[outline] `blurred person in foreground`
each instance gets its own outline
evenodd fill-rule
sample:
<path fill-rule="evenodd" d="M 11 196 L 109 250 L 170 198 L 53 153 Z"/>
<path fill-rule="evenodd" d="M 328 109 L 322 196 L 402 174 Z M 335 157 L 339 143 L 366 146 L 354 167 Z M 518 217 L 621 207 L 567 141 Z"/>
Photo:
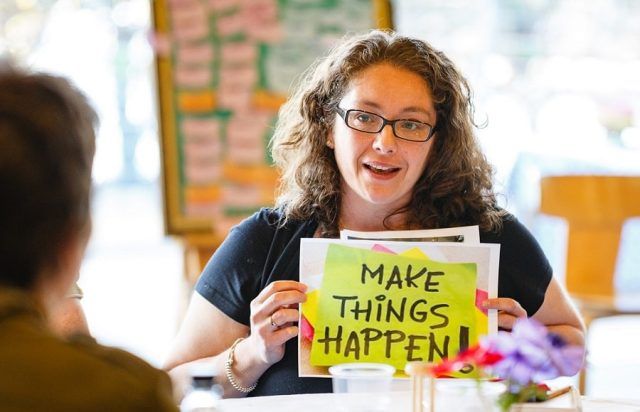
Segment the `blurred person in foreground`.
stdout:
<path fill-rule="evenodd" d="M 297 364 L 298 304 L 306 300 L 306 285 L 299 282 L 300 239 L 314 237 L 337 238 L 341 229 L 364 231 L 423 229 L 479 225 L 481 242 L 501 244 L 498 298 L 485 300 L 484 307 L 498 311 L 498 328 L 510 331 L 518 318 L 532 317 L 571 344 L 584 345 L 584 328 L 580 318 L 557 279 L 536 240 L 516 218 L 498 206 L 492 183 L 492 168 L 480 150 L 474 131 L 472 93 L 464 77 L 446 55 L 419 39 L 378 31 L 347 37 L 309 71 L 281 111 L 271 144 L 273 157 L 281 172 L 280 194 L 275 208 L 263 209 L 234 228 L 207 264 L 196 286 L 187 314 L 165 365 L 177 379 L 190 362 L 200 360 L 216 366 L 227 397 L 331 391 L 331 379 L 299 377 Z"/>
<path fill-rule="evenodd" d="M 68 313 L 62 307 L 69 304 L 69 291 L 73 289 L 91 230 L 90 204 L 91 190 L 91 171 L 95 147 L 94 127 L 96 116 L 83 95 L 63 78 L 42 74 L 32 74 L 14 67 L 6 62 L 0 62 L 0 192 L 2 196 L 0 209 L 0 410 L 5 411 L 177 411 L 172 395 L 171 383 L 167 375 L 126 351 L 100 346 L 86 334 L 77 334 L 64 340 L 54 333 L 47 321 L 52 314 Z"/>
<path fill-rule="evenodd" d="M 63 338 L 69 337 L 78 334 L 83 334 L 90 335 L 89 326 L 82 306 L 80 300 L 85 296 L 82 290 L 75 282 L 67 293 L 65 300 L 56 308 L 49 313 L 48 322 L 53 331 Z"/>

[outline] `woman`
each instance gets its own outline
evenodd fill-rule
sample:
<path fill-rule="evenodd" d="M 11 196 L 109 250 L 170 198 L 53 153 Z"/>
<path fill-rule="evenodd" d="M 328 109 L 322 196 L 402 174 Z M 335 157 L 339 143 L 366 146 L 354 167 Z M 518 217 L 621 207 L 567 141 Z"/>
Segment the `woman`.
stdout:
<path fill-rule="evenodd" d="M 272 143 L 273 156 L 282 173 L 280 195 L 275 209 L 262 210 L 232 230 L 201 275 L 181 329 L 166 366 L 176 376 L 191 361 L 208 357 L 217 365 L 226 396 L 259 395 L 331 391 L 330 379 L 297 378 L 297 305 L 305 300 L 306 286 L 298 282 L 299 240 L 305 237 L 337 237 L 340 229 L 367 231 L 436 228 L 478 224 L 481 229 L 481 242 L 501 243 L 499 298 L 486 300 L 485 307 L 499 310 L 499 328 L 510 330 L 516 318 L 532 316 L 573 344 L 583 344 L 583 327 L 535 240 L 518 221 L 496 205 L 491 183 L 492 171 L 473 136 L 473 111 L 468 84 L 447 57 L 424 42 L 379 30 L 345 40 L 307 75 L 289 101 L 282 108 Z"/>

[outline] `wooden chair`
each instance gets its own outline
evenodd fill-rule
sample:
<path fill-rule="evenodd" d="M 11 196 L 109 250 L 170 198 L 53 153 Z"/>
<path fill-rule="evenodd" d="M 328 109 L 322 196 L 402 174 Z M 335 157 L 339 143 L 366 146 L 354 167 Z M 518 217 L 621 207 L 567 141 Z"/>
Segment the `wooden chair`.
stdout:
<path fill-rule="evenodd" d="M 622 226 L 629 217 L 640 216 L 640 176 L 600 176 L 577 175 L 573 176 L 549 176 L 542 178 L 540 212 L 564 218 L 568 224 L 568 240 L 566 260 L 566 288 L 582 313 L 587 329 L 592 320 L 600 317 L 624 314 L 640 314 L 640 295 L 624 295 L 615 289 L 614 279 Z M 585 369 L 580 376 L 580 390 L 584 395 L 586 376 Z"/>

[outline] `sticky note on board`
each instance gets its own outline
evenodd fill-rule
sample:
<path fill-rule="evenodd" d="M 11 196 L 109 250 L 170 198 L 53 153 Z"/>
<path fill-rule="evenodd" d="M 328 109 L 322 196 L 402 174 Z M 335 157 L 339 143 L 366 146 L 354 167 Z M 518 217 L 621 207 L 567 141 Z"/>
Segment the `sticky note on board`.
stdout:
<path fill-rule="evenodd" d="M 389 364 L 401 370 L 407 361 L 419 357 L 429 361 L 437 361 L 446 356 L 455 355 L 463 343 L 471 345 L 477 341 L 475 298 L 477 269 L 474 263 L 446 263 L 375 252 L 331 243 L 328 249 L 314 329 L 314 335 L 310 360 L 312 365 L 323 366 L 355 361 L 381 362 Z M 402 286 L 402 268 L 415 274 L 424 269 L 423 287 Z M 382 267 L 380 277 L 388 280 L 381 282 L 363 280 L 364 265 L 373 272 Z M 394 268 L 398 268 L 397 282 L 390 282 Z M 426 276 L 433 276 L 432 282 Z"/>
<path fill-rule="evenodd" d="M 403 256 L 418 259 L 428 259 L 428 257 L 423 251 L 416 247 L 417 248 L 412 248 L 407 250 L 400 253 L 400 256 Z"/>
<path fill-rule="evenodd" d="M 317 310 L 318 302 L 319 290 L 316 289 L 306 294 L 307 300 L 302 303 L 302 312 L 310 324 L 315 327 L 316 320 L 317 316 Z"/>

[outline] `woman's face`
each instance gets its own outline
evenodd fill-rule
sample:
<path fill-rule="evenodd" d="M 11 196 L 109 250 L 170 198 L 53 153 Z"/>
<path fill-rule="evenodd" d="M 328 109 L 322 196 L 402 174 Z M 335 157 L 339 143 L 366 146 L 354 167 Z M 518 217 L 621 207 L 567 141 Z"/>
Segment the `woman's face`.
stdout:
<path fill-rule="evenodd" d="M 377 213 L 393 211 L 405 205 L 410 201 L 412 190 L 424 170 L 433 139 L 426 142 L 417 142 L 400 139 L 395 136 L 391 125 L 387 125 L 378 133 L 366 133 L 350 128 L 340 116 L 336 113 L 333 133 L 329 135 L 327 145 L 334 149 L 336 161 L 341 175 L 341 184 L 343 207 L 353 208 L 364 213 L 368 211 Z M 346 92 L 338 106 L 345 111 L 356 109 L 378 114 L 388 120 L 407 119 L 435 125 L 436 115 L 430 90 L 425 81 L 418 74 L 382 62 L 365 69 L 352 79 Z"/>

